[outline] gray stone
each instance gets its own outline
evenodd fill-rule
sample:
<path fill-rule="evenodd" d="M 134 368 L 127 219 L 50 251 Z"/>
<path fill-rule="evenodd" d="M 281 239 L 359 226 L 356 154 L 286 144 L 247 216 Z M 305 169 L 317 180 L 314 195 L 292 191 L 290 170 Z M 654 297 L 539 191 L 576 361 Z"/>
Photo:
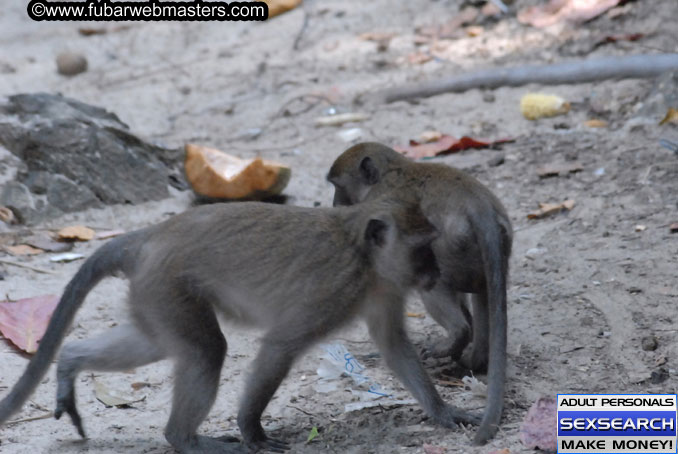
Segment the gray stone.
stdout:
<path fill-rule="evenodd" d="M 28 188 L 22 183 L 15 181 L 9 181 L 4 185 L 0 194 L 0 205 L 10 208 L 20 223 L 22 223 L 34 217 L 36 213 L 36 204 Z"/>
<path fill-rule="evenodd" d="M 41 93 L 14 95 L 0 103 L 0 143 L 24 162 L 27 170 L 17 177 L 36 194 L 47 194 L 46 201 L 57 211 L 70 212 L 104 204 L 130 203 L 135 204 L 169 197 L 168 184 L 176 185 L 183 152 L 179 150 L 169 150 L 143 141 L 131 133 L 128 127 L 114 113 L 61 96 Z M 39 210 L 46 213 L 51 211 L 47 208 Z"/>

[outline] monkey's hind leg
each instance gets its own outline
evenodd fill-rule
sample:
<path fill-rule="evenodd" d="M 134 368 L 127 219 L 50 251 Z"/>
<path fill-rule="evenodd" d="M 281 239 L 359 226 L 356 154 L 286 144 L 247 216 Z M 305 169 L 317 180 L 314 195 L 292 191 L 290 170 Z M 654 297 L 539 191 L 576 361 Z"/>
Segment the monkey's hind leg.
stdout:
<path fill-rule="evenodd" d="M 163 359 L 164 353 L 134 326 L 130 324 L 116 327 L 96 338 L 72 342 L 65 345 L 60 355 L 57 370 L 57 406 L 54 414 L 58 420 L 65 411 L 70 416 L 80 435 L 85 439 L 85 434 L 80 416 L 77 411 L 75 399 L 74 381 L 78 373 L 83 370 L 114 371 L 124 370 L 142 366 Z"/>
<path fill-rule="evenodd" d="M 175 374 L 172 410 L 165 431 L 166 440 L 176 449 L 183 454 L 214 453 L 225 454 L 246 453 L 245 448 L 231 437 L 214 438 L 206 436 L 197 435 L 197 430 L 211 409 L 217 394 L 221 370 L 227 351 L 227 344 L 219 326 L 214 310 L 207 301 L 195 299 L 164 304 L 162 313 L 155 312 L 157 322 L 162 324 L 157 330 L 160 334 L 163 344 L 167 345 L 169 354 L 175 359 Z"/>
<path fill-rule="evenodd" d="M 477 373 L 483 373 L 487 372 L 489 360 L 489 337 L 490 333 L 489 312 L 489 308 L 486 293 L 471 294 L 472 301 L 473 317 L 473 334 L 472 347 L 465 352 L 461 360 L 461 364 Z"/>
<path fill-rule="evenodd" d="M 444 284 L 438 284 L 433 290 L 420 294 L 428 312 L 436 322 L 446 329 L 448 336 L 432 345 L 426 346 L 422 352 L 422 358 L 442 358 L 449 357 L 454 361 L 459 360 L 471 339 L 471 316 L 465 303 L 466 294 L 453 291 L 445 288 Z"/>

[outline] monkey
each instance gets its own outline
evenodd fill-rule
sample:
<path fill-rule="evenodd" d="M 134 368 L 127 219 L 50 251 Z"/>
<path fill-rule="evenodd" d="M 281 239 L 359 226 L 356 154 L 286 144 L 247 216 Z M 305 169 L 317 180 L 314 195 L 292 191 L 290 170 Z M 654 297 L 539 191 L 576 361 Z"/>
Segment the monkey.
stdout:
<path fill-rule="evenodd" d="M 397 197 L 419 197 L 423 213 L 441 234 L 432 244 L 442 274 L 436 286 L 421 296 L 430 315 L 450 333 L 450 337 L 432 353 L 435 357 L 450 356 L 476 372 L 488 372 L 488 401 L 482 421 L 474 438 L 474 444 L 484 444 L 496 434 L 502 413 L 507 359 L 507 302 L 506 291 L 509 259 L 512 246 L 512 227 L 505 208 L 493 193 L 475 178 L 455 168 L 440 163 L 417 163 L 383 144 L 367 142 L 355 145 L 343 152 L 332 165 L 326 178 L 335 188 L 333 202 L 334 206 L 351 205 L 388 193 Z M 473 342 L 470 357 L 462 355 L 472 336 Z M 472 316 L 465 304 L 465 294 L 471 294 Z"/>
<path fill-rule="evenodd" d="M 121 272 L 129 281 L 128 305 L 132 321 L 92 339 L 70 342 L 63 346 L 58 360 L 56 419 L 67 413 L 81 437 L 86 437 L 82 420 L 77 410 L 74 385 L 77 374 L 84 370 L 113 371 L 127 370 L 167 358 L 174 360 L 173 403 L 164 436 L 179 453 L 240 453 L 263 449 L 282 453 L 290 445 L 266 435 L 259 419 L 297 357 L 323 337 L 357 317 L 363 318 L 385 361 L 434 422 L 451 429 L 461 422 L 477 424 L 481 417 L 444 403 L 430 379 L 404 329 L 404 301 L 408 291 L 432 289 L 440 274 L 431 245 L 438 232 L 422 214 L 416 200 L 401 204 L 386 199 L 352 207 L 310 208 L 247 202 L 196 207 L 161 223 L 117 237 L 99 248 L 81 267 L 67 285 L 37 351 L 17 383 L 0 403 L 0 425 L 22 406 L 44 376 L 78 310 L 90 290 L 104 277 Z M 239 408 L 237 422 L 242 439 L 206 437 L 196 432 L 215 401 L 227 344 L 216 314 L 237 324 L 260 327 L 264 332 Z"/>

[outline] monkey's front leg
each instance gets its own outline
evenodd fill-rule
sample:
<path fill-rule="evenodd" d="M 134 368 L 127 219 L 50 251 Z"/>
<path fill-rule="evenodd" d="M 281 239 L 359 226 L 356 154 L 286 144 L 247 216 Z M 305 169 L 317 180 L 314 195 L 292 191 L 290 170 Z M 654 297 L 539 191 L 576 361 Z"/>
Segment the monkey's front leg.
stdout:
<path fill-rule="evenodd" d="M 410 341 L 404 329 L 404 303 L 401 297 L 385 294 L 374 295 L 369 298 L 366 309 L 367 321 L 370 334 L 378 346 L 387 364 L 420 403 L 426 412 L 437 423 L 450 428 L 456 427 L 456 423 L 461 422 L 476 424 L 480 423 L 480 416 L 472 414 L 447 404 L 441 398 L 420 361 L 418 353 Z"/>
<path fill-rule="evenodd" d="M 261 416 L 280 384 L 289 371 L 298 350 L 295 346 L 287 347 L 290 342 L 278 340 L 273 336 L 267 336 L 263 341 L 248 380 L 237 418 L 238 424 L 245 444 L 253 452 L 263 449 L 275 452 L 283 452 L 290 448 L 285 442 L 269 438 L 265 433 L 261 424 Z"/>

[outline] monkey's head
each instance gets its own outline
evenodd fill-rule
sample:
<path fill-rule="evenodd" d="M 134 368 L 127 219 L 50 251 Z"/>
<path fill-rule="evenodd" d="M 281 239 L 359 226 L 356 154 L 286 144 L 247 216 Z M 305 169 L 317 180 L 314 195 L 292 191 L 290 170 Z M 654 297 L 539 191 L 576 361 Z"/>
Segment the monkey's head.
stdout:
<path fill-rule="evenodd" d="M 346 205 L 352 205 L 366 199 L 370 193 L 376 192 L 384 178 L 392 168 L 402 167 L 403 162 L 410 162 L 407 158 L 388 147 L 379 143 L 368 142 L 358 144 L 344 151 L 333 163 L 327 176 L 327 180 L 334 185 L 335 190 L 333 206 Z"/>
<path fill-rule="evenodd" d="M 426 290 L 432 289 L 440 276 L 440 272 L 437 261 L 432 248 L 432 243 L 439 235 L 437 230 L 422 213 L 418 203 L 408 203 L 389 201 L 384 202 L 380 198 L 380 205 L 385 205 L 386 209 L 377 209 L 371 215 L 364 232 L 366 243 L 376 271 L 380 276 L 398 287 L 405 288 L 416 288 Z"/>

